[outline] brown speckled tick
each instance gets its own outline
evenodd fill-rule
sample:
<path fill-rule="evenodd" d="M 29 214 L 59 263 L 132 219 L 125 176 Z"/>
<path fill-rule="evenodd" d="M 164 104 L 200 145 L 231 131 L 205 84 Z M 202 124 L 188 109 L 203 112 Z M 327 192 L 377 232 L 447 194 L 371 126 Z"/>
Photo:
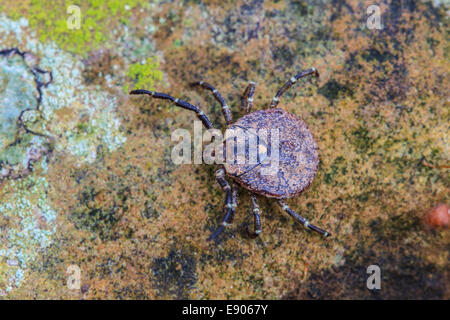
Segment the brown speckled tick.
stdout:
<path fill-rule="evenodd" d="M 317 171 L 319 161 L 317 144 L 307 126 L 303 121 L 292 114 L 277 107 L 281 97 L 287 90 L 301 78 L 312 75 L 320 76 L 315 68 L 311 68 L 292 77 L 278 90 L 271 103 L 269 109 L 250 112 L 253 105 L 253 98 L 255 90 L 255 85 L 252 81 L 247 87 L 243 94 L 241 107 L 246 110 L 247 114 L 233 123 L 230 110 L 222 96 L 214 87 L 203 81 L 192 83 L 193 86 L 199 86 L 211 91 L 215 98 L 221 105 L 228 129 L 239 128 L 247 132 L 263 129 L 270 130 L 274 129 L 279 131 L 279 163 L 275 174 L 267 175 L 262 174 L 260 169 L 265 165 L 260 161 L 255 165 L 228 163 L 223 164 L 220 169 L 216 171 L 216 180 L 225 192 L 225 204 L 224 217 L 220 226 L 209 238 L 209 240 L 215 239 L 233 221 L 237 203 L 238 189 L 236 183 L 250 192 L 253 207 L 254 223 L 254 230 L 249 232 L 250 237 L 255 238 L 261 233 L 260 210 L 257 200 L 256 195 L 278 199 L 278 203 L 282 209 L 306 227 L 327 237 L 331 234 L 315 226 L 288 207 L 284 200 L 299 195 L 311 184 Z M 129 94 L 147 94 L 154 98 L 170 100 L 177 106 L 194 112 L 208 130 L 213 126 L 207 116 L 197 107 L 167 94 L 145 90 L 133 90 Z M 231 187 L 225 176 L 230 177 L 234 182 Z M 268 139 L 265 143 L 267 149 L 272 148 Z M 224 149 L 228 148 L 225 140 Z M 249 152 L 245 148 L 243 152 Z"/>

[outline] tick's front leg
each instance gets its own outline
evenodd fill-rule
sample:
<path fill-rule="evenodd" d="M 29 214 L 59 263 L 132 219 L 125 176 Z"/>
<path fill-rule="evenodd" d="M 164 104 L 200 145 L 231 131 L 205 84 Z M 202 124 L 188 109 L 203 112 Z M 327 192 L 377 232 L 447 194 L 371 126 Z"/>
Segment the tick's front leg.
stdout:
<path fill-rule="evenodd" d="M 317 77 L 319 77 L 319 73 L 318 72 L 315 68 L 311 68 L 311 69 L 301 72 L 295 76 L 291 77 L 289 81 L 288 81 L 278 90 L 271 103 L 270 107 L 273 108 L 277 106 L 279 102 L 282 95 L 294 84 L 300 79 L 307 76 L 313 75 Z"/>
<path fill-rule="evenodd" d="M 231 112 L 229 107 L 226 103 L 224 99 L 217 89 L 215 88 L 210 84 L 203 81 L 197 81 L 199 82 L 195 82 L 191 83 L 191 86 L 199 86 L 212 92 L 214 97 L 220 104 L 221 105 L 223 114 L 225 118 L 226 124 L 228 125 L 232 123 L 232 119 Z"/>
<path fill-rule="evenodd" d="M 255 83 L 252 81 L 251 81 L 245 90 L 241 99 L 241 109 L 248 113 L 250 112 L 253 106 L 253 98 L 255 91 Z"/>

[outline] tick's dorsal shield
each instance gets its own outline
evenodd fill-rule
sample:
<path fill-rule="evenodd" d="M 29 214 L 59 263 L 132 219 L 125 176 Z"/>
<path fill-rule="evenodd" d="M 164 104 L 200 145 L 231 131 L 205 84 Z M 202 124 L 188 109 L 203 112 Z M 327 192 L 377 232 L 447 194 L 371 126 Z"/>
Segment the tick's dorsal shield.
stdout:
<path fill-rule="evenodd" d="M 271 108 L 271 109 L 255 111 L 237 120 L 230 128 L 238 127 L 245 133 L 256 132 L 259 137 L 259 143 L 258 152 L 260 156 L 256 164 L 238 164 L 230 161 L 225 164 L 226 171 L 238 183 L 249 190 L 258 194 L 279 199 L 288 198 L 301 193 L 312 181 L 317 170 L 318 162 L 317 146 L 311 133 L 304 122 L 295 116 L 279 108 Z M 239 149 L 229 144 L 226 148 L 239 154 Z M 261 139 L 261 132 L 267 132 L 266 138 Z M 261 151 L 266 148 L 266 153 Z"/>

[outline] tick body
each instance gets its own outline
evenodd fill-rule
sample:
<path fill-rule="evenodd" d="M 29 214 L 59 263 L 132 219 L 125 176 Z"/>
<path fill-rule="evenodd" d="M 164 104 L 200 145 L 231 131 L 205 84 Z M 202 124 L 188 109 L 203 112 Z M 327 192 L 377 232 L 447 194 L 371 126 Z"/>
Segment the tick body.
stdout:
<path fill-rule="evenodd" d="M 220 226 L 208 239 L 213 240 L 228 226 L 232 224 L 237 205 L 238 193 L 238 185 L 250 192 L 253 209 L 254 227 L 252 231 L 248 230 L 249 237 L 255 238 L 262 232 L 260 215 L 261 211 L 256 196 L 262 196 L 275 199 L 283 210 L 307 228 L 327 237 L 330 233 L 313 225 L 297 213 L 290 209 L 285 200 L 299 195 L 311 184 L 317 171 L 319 161 L 317 145 L 305 122 L 292 114 L 278 107 L 282 95 L 301 78 L 312 75 L 318 77 L 317 69 L 311 68 L 292 77 L 277 91 L 268 109 L 251 112 L 255 90 L 255 84 L 251 81 L 245 90 L 241 100 L 241 108 L 248 113 L 233 123 L 230 109 L 217 89 L 203 81 L 192 83 L 193 86 L 199 86 L 210 91 L 221 106 L 227 125 L 227 129 L 240 130 L 249 135 L 262 130 L 269 132 L 277 132 L 278 138 L 277 142 L 278 146 L 277 167 L 271 167 L 271 163 L 264 162 L 258 154 L 256 163 L 251 163 L 235 161 L 231 162 L 226 161 L 216 172 L 216 180 L 225 193 L 224 215 Z M 133 90 L 129 94 L 147 94 L 154 98 L 169 100 L 177 106 L 194 112 L 208 130 L 214 127 L 204 112 L 197 107 L 185 101 L 173 97 L 167 94 L 145 90 Z M 270 134 L 264 139 L 258 139 L 258 149 L 274 149 Z M 232 144 L 237 158 L 241 157 L 248 158 L 248 147 L 236 151 L 235 144 Z M 231 148 L 225 139 L 224 146 L 224 153 L 227 154 L 227 148 Z M 232 180 L 232 184 L 227 180 Z"/>

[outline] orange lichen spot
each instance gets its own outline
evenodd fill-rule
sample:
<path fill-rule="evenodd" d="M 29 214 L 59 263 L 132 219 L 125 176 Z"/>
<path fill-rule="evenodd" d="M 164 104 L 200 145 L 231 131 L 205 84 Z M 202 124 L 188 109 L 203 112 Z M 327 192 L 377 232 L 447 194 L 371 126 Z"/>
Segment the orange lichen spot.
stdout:
<path fill-rule="evenodd" d="M 448 229 L 450 220 L 450 208 L 447 204 L 439 203 L 434 207 L 427 212 L 425 216 L 425 221 L 427 225 L 433 228 Z"/>

